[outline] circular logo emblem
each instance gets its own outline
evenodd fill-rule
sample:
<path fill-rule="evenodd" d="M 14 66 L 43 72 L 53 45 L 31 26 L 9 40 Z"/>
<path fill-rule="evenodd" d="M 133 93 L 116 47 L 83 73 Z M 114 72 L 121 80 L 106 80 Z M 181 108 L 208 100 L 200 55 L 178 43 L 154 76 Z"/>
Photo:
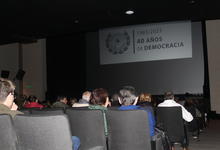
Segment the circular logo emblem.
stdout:
<path fill-rule="evenodd" d="M 116 54 L 122 54 L 126 51 L 127 51 L 130 44 L 130 38 L 127 32 L 123 32 L 125 33 L 115 33 L 113 34 L 109 33 L 106 39 L 106 47 L 108 48 L 109 52 L 115 55 Z"/>

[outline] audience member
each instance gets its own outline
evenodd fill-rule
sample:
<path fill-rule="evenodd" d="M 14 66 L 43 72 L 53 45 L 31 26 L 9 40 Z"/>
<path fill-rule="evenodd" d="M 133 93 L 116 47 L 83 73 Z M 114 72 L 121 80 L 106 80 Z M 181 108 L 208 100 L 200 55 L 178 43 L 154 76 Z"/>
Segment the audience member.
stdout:
<path fill-rule="evenodd" d="M 102 88 L 97 88 L 92 91 L 91 100 L 92 106 L 91 104 L 88 108 L 90 109 L 101 110 L 103 114 L 104 122 L 105 135 L 107 136 L 108 135 L 108 131 L 106 118 L 106 114 L 107 108 L 110 104 L 107 90 Z"/>
<path fill-rule="evenodd" d="M 191 130 L 193 138 L 194 139 L 198 139 L 199 137 L 199 121 L 201 117 L 201 113 L 200 112 L 196 107 L 192 99 L 190 98 L 188 98 L 185 103 L 184 107 L 191 113 L 194 119 L 188 124 L 188 128 L 190 132 Z"/>
<path fill-rule="evenodd" d="M 77 98 L 73 97 L 70 97 L 67 104 L 71 107 L 76 103 L 77 103 Z"/>
<path fill-rule="evenodd" d="M 90 102 L 91 96 L 91 92 L 89 91 L 85 91 L 82 95 L 82 97 L 79 101 L 79 102 L 72 105 L 72 107 L 88 107 Z"/>
<path fill-rule="evenodd" d="M 23 112 L 17 111 L 18 106 L 14 103 L 14 96 L 15 86 L 11 81 L 6 79 L 0 78 L 0 114 L 6 114 L 10 115 L 14 118 L 17 114 L 24 114 L 22 113 Z M 73 150 L 78 150 L 80 145 L 80 139 L 78 137 L 74 136 L 72 136 L 73 146 Z"/>
<path fill-rule="evenodd" d="M 182 110 L 182 116 L 185 121 L 190 122 L 194 119 L 193 118 L 192 114 L 185 109 L 182 105 L 174 101 L 174 94 L 171 92 L 165 92 L 164 97 L 164 102 L 163 102 L 158 105 L 158 107 L 171 107 L 180 106 Z"/>
<path fill-rule="evenodd" d="M 27 102 L 25 103 L 23 107 L 26 108 L 40 108 L 40 109 L 44 107 L 44 106 L 38 103 L 38 100 L 36 96 L 32 95 L 31 94 L 28 98 Z"/>
<path fill-rule="evenodd" d="M 53 103 L 52 107 L 55 108 L 66 108 L 70 106 L 68 105 L 67 104 L 68 101 L 66 96 L 58 96 L 57 99 L 58 100 L 54 103 Z"/>
<path fill-rule="evenodd" d="M 119 101 L 118 100 L 119 95 L 116 93 L 112 95 L 110 100 L 111 102 L 111 106 L 114 107 L 119 107 L 120 105 Z"/>
<path fill-rule="evenodd" d="M 145 93 L 141 93 L 139 97 L 138 104 L 138 105 L 142 107 L 147 107 L 154 115 L 154 111 L 153 106 L 151 102 L 152 102 L 151 94 Z"/>
<path fill-rule="evenodd" d="M 185 105 L 185 97 L 175 97 L 175 101 L 183 106 Z"/>
<path fill-rule="evenodd" d="M 155 132 L 154 128 L 155 126 L 155 119 L 153 114 L 151 110 L 147 108 L 145 108 L 145 109 L 140 106 L 137 106 L 136 104 L 138 100 L 138 97 L 135 95 L 134 94 L 135 92 L 134 91 L 127 88 L 125 88 L 123 87 L 119 92 L 119 101 L 121 105 L 119 108 L 119 110 L 145 110 L 147 112 L 149 123 L 150 133 L 149 133 L 151 137 L 154 136 Z"/>
<path fill-rule="evenodd" d="M 164 102 L 161 103 L 157 106 L 160 107 L 177 107 L 175 106 L 181 107 L 182 112 L 182 116 L 183 120 L 188 121 L 186 122 L 190 122 L 194 119 L 193 118 L 192 114 L 185 109 L 185 107 L 175 101 L 175 98 L 173 92 L 169 91 L 170 92 L 165 92 L 164 97 Z M 188 145 L 188 141 L 189 142 L 187 138 L 185 139 L 182 141 L 181 140 L 181 145 L 183 149 L 184 150 L 186 150 Z M 171 146 L 172 150 L 176 149 L 175 148 L 173 144 L 175 143 L 171 143 Z M 174 123 L 175 125 L 175 122 Z"/>
<path fill-rule="evenodd" d="M 0 114 L 8 114 L 12 116 L 13 117 L 18 114 L 23 114 L 22 112 L 18 111 L 17 112 L 18 107 L 14 102 L 14 96 L 15 86 L 12 82 L 12 81 L 6 79 L 0 78 Z"/>
<path fill-rule="evenodd" d="M 67 105 L 68 101 L 66 96 L 59 96 L 58 95 L 57 100 L 52 106 L 52 108 L 64 108 L 64 109 L 70 106 L 68 104 Z M 80 139 L 76 136 L 72 136 L 73 146 L 73 150 L 78 150 L 80 146 Z"/>

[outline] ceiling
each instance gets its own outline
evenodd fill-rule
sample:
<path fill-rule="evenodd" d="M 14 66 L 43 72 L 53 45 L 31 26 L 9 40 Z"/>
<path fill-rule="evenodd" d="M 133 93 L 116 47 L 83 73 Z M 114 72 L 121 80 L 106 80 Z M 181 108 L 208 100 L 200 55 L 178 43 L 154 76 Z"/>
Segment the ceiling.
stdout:
<path fill-rule="evenodd" d="M 0 44 L 18 41 L 30 41 L 37 38 L 41 38 L 55 36 L 70 34 L 81 32 L 96 31 L 100 28 L 136 24 L 164 21 L 185 20 L 199 21 L 201 20 L 216 19 L 220 18 L 220 1 L 216 0 L 116 0 L 43 0 L 1 0 L 0 3 Z M 126 15 L 125 11 L 129 9 L 136 11 L 133 15 Z"/>

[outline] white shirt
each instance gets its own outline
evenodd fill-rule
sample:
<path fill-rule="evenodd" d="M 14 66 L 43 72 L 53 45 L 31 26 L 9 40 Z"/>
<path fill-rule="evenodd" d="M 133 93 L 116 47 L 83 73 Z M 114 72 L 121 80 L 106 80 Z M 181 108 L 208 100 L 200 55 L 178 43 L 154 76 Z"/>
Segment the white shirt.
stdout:
<path fill-rule="evenodd" d="M 175 102 L 174 100 L 170 99 L 168 100 L 166 100 L 158 105 L 158 107 L 171 107 L 180 106 L 182 109 L 182 116 L 185 121 L 190 122 L 193 120 L 193 117 L 190 112 L 189 112 L 180 104 Z"/>

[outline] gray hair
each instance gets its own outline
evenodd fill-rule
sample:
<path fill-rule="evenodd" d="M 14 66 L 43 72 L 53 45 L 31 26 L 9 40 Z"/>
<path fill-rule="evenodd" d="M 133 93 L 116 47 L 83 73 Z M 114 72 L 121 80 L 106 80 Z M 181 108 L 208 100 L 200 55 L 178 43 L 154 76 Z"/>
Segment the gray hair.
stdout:
<path fill-rule="evenodd" d="M 134 102 L 136 98 L 135 93 L 134 95 L 134 91 L 124 88 L 119 91 L 119 95 L 121 100 L 121 104 L 124 105 L 132 105 Z"/>

